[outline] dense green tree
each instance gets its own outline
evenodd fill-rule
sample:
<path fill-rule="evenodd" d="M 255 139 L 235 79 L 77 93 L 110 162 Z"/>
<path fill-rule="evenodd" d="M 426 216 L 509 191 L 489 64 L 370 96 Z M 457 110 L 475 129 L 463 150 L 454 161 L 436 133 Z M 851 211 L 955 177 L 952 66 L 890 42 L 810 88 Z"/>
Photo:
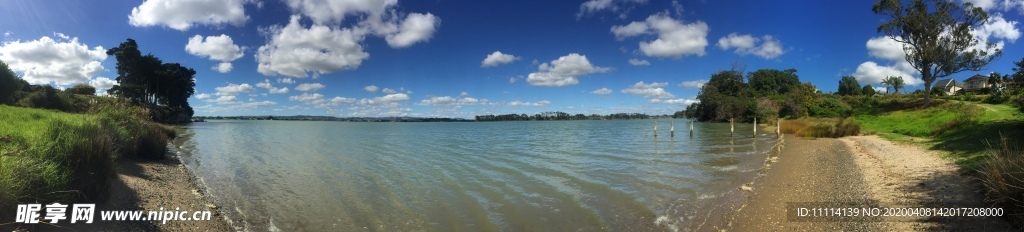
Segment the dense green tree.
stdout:
<path fill-rule="evenodd" d="M 16 75 L 16 73 L 9 68 L 7 64 L 0 60 L 0 104 L 6 104 L 13 105 L 15 102 L 15 94 L 20 91 L 25 86 L 29 84 Z"/>
<path fill-rule="evenodd" d="M 876 92 L 874 88 L 870 85 L 865 85 L 862 89 L 862 94 L 867 96 L 871 96 L 875 95 Z"/>
<path fill-rule="evenodd" d="M 800 85 L 799 77 L 796 75 L 797 69 L 789 69 L 781 71 L 774 69 L 761 69 L 748 74 L 748 82 L 752 90 L 759 96 L 765 96 L 780 95 L 788 92 L 795 86 Z"/>
<path fill-rule="evenodd" d="M 90 85 L 86 84 L 78 84 L 66 90 L 66 92 L 67 92 L 75 94 L 90 95 L 95 95 L 96 91 L 96 88 Z"/>
<path fill-rule="evenodd" d="M 115 57 L 117 61 L 117 67 L 118 76 L 115 80 L 119 83 L 108 90 L 109 94 L 126 98 L 134 101 L 157 105 L 162 105 L 191 116 L 193 112 L 187 101 L 194 93 L 196 71 L 176 63 L 165 63 L 154 55 L 150 54 L 143 56 L 134 40 L 130 39 L 116 47 L 108 50 L 107 54 Z"/>
<path fill-rule="evenodd" d="M 1014 62 L 1015 67 L 1012 69 L 1014 72 L 1011 76 L 1012 80 L 1015 84 L 1017 88 L 1024 88 L 1024 59 L 1023 57 L 1020 61 Z"/>
<path fill-rule="evenodd" d="M 978 71 L 1003 53 L 994 43 L 988 42 L 983 50 L 971 49 L 979 44 L 979 40 L 970 33 L 975 28 L 988 21 L 988 14 L 981 7 L 975 7 L 968 1 L 959 6 L 958 1 L 936 0 L 910 0 L 906 6 L 901 0 L 880 0 L 874 4 L 872 9 L 874 13 L 886 16 L 890 19 L 879 26 L 877 31 L 902 44 L 906 59 L 921 75 L 926 90 L 931 89 L 933 83 L 936 79 L 967 70 Z M 929 104 L 930 94 L 925 93 L 924 104 Z"/>
<path fill-rule="evenodd" d="M 703 86 L 697 97 L 700 102 L 696 107 L 694 115 L 699 121 L 726 121 L 736 118 L 743 122 L 745 116 L 749 113 L 754 103 L 749 85 L 743 81 L 743 77 L 740 71 L 732 70 L 718 72 L 712 75 L 708 82 Z"/>
<path fill-rule="evenodd" d="M 840 95 L 860 95 L 862 92 L 862 88 L 859 84 L 857 80 L 852 76 L 843 76 L 840 80 L 837 93 Z"/>

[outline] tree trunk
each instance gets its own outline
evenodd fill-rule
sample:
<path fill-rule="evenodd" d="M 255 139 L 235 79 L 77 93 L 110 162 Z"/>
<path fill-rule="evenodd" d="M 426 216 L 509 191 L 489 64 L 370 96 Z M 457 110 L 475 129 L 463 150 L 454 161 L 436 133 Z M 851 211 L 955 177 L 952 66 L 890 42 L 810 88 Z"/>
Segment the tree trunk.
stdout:
<path fill-rule="evenodd" d="M 931 73 L 927 71 L 926 72 L 922 72 L 922 79 L 924 82 L 925 86 L 924 93 L 924 100 L 923 105 L 926 106 L 929 104 L 930 100 L 930 96 L 932 83 L 933 83 L 935 78 L 933 78 Z"/>

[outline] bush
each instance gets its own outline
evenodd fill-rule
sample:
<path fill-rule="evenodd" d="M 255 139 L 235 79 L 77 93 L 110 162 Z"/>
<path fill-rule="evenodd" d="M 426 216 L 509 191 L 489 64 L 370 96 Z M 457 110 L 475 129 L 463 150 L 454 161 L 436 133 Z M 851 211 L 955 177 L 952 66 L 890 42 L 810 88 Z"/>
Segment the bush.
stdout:
<path fill-rule="evenodd" d="M 17 102 L 15 98 L 16 93 L 20 91 L 27 82 L 19 78 L 13 71 L 9 69 L 7 65 L 0 60 L 0 104 L 5 104 L 12 105 Z"/>
<path fill-rule="evenodd" d="M 835 96 L 827 96 L 821 101 L 817 104 L 810 106 L 808 110 L 811 116 L 818 117 L 842 117 L 849 116 L 852 108 L 841 101 Z"/>
<path fill-rule="evenodd" d="M 943 89 L 938 87 L 933 87 L 931 93 L 933 97 L 943 97 L 949 95 Z"/>
<path fill-rule="evenodd" d="M 991 94 L 983 100 L 983 102 L 991 104 L 1000 104 L 1005 102 L 1010 99 L 1009 98 L 1003 94 Z"/>
<path fill-rule="evenodd" d="M 860 134 L 860 125 L 853 118 L 835 119 L 819 119 L 803 118 L 805 119 L 787 120 L 783 121 L 780 127 L 780 132 L 789 134 L 793 134 L 802 137 L 820 137 L 837 138 L 847 136 L 854 136 Z"/>
<path fill-rule="evenodd" d="M 48 85 L 46 85 L 36 91 L 30 93 L 18 102 L 19 105 L 31 108 L 53 109 L 54 110 L 64 111 L 70 108 L 69 100 L 67 94 L 63 93 Z"/>
<path fill-rule="evenodd" d="M 96 88 L 92 86 L 85 84 L 78 84 L 66 90 L 66 92 L 75 94 L 90 95 L 95 95 L 96 91 Z"/>
<path fill-rule="evenodd" d="M 986 200 L 996 204 L 996 206 L 1004 208 L 1009 220 L 1019 226 L 1024 226 L 1024 150 L 1017 146 L 1011 146 L 1007 138 L 1001 135 L 1001 142 L 995 146 L 989 143 L 988 156 L 988 161 L 982 165 L 980 172 L 982 181 L 986 189 Z"/>

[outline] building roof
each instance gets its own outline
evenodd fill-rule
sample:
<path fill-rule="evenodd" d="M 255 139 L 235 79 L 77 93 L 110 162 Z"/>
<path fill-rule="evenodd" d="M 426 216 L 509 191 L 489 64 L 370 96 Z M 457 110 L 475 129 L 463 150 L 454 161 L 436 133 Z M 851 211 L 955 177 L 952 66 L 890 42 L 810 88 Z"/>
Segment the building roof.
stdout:
<path fill-rule="evenodd" d="M 961 82 L 957 82 L 955 79 L 944 79 L 936 82 L 937 83 L 933 86 L 940 87 L 948 87 L 953 86 L 962 88 L 963 86 Z"/>
<path fill-rule="evenodd" d="M 987 81 L 988 77 L 978 74 L 975 75 L 965 80 L 964 81 L 964 82 L 979 81 Z"/>

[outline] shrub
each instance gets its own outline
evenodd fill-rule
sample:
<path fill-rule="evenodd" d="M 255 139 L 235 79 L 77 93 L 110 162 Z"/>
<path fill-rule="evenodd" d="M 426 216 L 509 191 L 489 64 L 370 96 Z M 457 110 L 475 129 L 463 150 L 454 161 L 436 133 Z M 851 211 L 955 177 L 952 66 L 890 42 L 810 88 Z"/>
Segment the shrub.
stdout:
<path fill-rule="evenodd" d="M 28 83 L 18 77 L 16 75 L 13 71 L 9 69 L 7 65 L 0 60 L 0 104 L 6 104 L 11 105 L 15 103 L 15 94 L 19 91 Z"/>
<path fill-rule="evenodd" d="M 1000 143 L 995 145 L 989 144 L 988 155 L 988 159 L 986 163 L 982 165 L 980 172 L 982 181 L 986 189 L 986 199 L 1005 209 L 1009 220 L 1020 226 L 1024 226 L 1024 150 L 1017 146 L 1012 146 L 1006 137 L 1000 135 L 1001 140 Z"/>
<path fill-rule="evenodd" d="M 31 108 L 37 108 L 50 109 L 64 111 L 70 107 L 66 93 L 63 93 L 48 85 L 46 85 L 38 90 L 30 93 L 24 98 L 19 101 L 19 105 Z"/>
<path fill-rule="evenodd" d="M 850 106 L 847 105 L 841 101 L 835 96 L 826 96 L 822 101 L 817 104 L 810 106 L 808 110 L 811 116 L 820 117 L 841 117 L 848 116 L 851 110 Z"/>
<path fill-rule="evenodd" d="M 780 132 L 789 134 L 793 134 L 802 137 L 822 137 L 835 138 L 847 136 L 854 136 L 860 134 L 860 125 L 853 118 L 835 119 L 819 119 L 803 118 L 805 119 L 787 120 L 783 121 L 780 127 Z"/>
<path fill-rule="evenodd" d="M 943 97 L 949 95 L 943 89 L 938 87 L 934 87 L 931 91 L 932 96 L 937 97 Z"/>
<path fill-rule="evenodd" d="M 96 91 L 96 88 L 92 86 L 85 84 L 78 84 L 66 90 L 66 92 L 75 94 L 90 95 L 95 95 Z"/>

